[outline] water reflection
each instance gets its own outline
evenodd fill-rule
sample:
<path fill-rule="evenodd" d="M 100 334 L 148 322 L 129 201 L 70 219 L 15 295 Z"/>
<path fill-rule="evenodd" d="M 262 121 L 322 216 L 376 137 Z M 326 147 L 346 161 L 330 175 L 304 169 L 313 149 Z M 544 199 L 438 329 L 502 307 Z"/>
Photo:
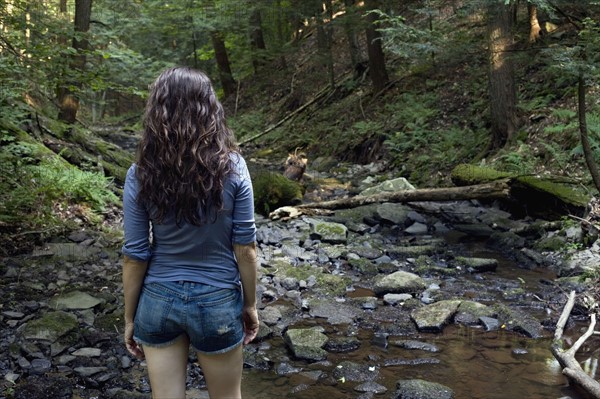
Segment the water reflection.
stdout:
<path fill-rule="evenodd" d="M 360 383 L 334 380 L 332 370 L 342 361 L 347 360 L 378 367 L 380 372 L 376 382 L 386 387 L 389 392 L 381 397 L 389 397 L 394 390 L 398 379 L 418 378 L 443 384 L 453 389 L 457 398 L 488 399 L 527 398 L 556 398 L 567 396 L 573 399 L 584 399 L 577 391 L 569 387 L 560 367 L 550 352 L 550 338 L 533 340 L 506 331 L 486 332 L 479 329 L 457 326 L 448 326 L 443 334 L 422 334 L 410 338 L 434 344 L 441 350 L 436 353 L 405 349 L 391 345 L 385 349 L 371 345 L 372 335 L 366 331 L 361 332 L 362 347 L 355 352 L 344 354 L 330 354 L 327 364 L 320 363 L 312 365 L 288 360 L 291 364 L 302 369 L 299 373 L 281 376 L 272 371 L 264 372 L 253 370 L 245 370 L 243 387 L 245 396 L 264 399 L 289 397 L 310 399 L 319 398 L 337 399 L 357 397 L 361 394 L 353 389 Z M 439 360 L 439 364 L 383 366 L 385 359 L 415 359 L 433 357 Z M 598 353 L 592 354 L 584 354 L 584 367 L 592 373 L 596 372 L 598 364 Z M 275 339 L 273 344 L 284 351 L 284 343 Z M 322 369 L 324 373 L 314 372 Z"/>

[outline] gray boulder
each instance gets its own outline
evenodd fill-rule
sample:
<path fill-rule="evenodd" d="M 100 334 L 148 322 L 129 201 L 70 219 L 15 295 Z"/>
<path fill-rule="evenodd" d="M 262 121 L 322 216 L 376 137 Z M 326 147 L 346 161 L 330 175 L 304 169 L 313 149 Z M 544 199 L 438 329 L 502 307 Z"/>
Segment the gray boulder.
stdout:
<path fill-rule="evenodd" d="M 422 291 L 426 288 L 426 283 L 422 278 L 415 274 L 403 271 L 397 271 L 385 276 L 376 282 L 374 286 L 374 292 L 378 295 L 384 295 L 390 293 L 395 293 L 399 294 L 406 293 L 412 294 Z"/>

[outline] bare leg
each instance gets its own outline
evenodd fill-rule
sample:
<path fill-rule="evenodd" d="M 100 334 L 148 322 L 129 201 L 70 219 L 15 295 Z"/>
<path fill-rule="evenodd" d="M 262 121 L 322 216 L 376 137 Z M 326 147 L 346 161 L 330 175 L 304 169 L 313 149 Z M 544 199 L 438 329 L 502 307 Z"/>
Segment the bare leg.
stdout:
<path fill-rule="evenodd" d="M 242 345 L 226 353 L 213 355 L 198 353 L 198 359 L 206 380 L 209 395 L 211 399 L 241 399 L 241 383 L 243 363 L 243 358 Z"/>
<path fill-rule="evenodd" d="M 153 399 L 185 399 L 188 354 L 189 348 L 189 338 L 184 335 L 178 339 L 171 345 L 164 347 L 157 348 L 144 346 L 143 349 L 147 363 Z"/>

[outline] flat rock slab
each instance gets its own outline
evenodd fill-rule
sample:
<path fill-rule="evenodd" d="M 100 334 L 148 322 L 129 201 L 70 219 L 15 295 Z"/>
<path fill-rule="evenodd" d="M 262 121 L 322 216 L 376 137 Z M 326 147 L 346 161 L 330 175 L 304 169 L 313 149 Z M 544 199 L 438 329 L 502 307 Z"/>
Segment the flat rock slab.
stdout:
<path fill-rule="evenodd" d="M 416 324 L 419 331 L 424 331 L 441 332 L 443 328 L 451 319 L 457 311 L 462 301 L 458 300 L 444 300 L 416 309 L 411 313 L 411 317 Z"/>
<path fill-rule="evenodd" d="M 104 300 L 94 297 L 86 293 L 79 291 L 73 291 L 51 299 L 50 306 L 55 309 L 77 310 L 86 309 L 90 309 L 104 302 Z"/>
<path fill-rule="evenodd" d="M 405 293 L 417 293 L 423 291 L 426 287 L 425 281 L 417 275 L 409 272 L 401 271 L 397 271 L 386 276 L 385 276 L 375 283 L 374 292 L 378 295 L 384 295 L 390 293 L 400 294 Z"/>
<path fill-rule="evenodd" d="M 23 330 L 23 336 L 25 339 L 36 340 L 44 340 L 52 342 L 56 341 L 61 337 L 69 333 L 78 327 L 77 317 L 72 314 L 60 311 L 47 313 L 39 319 L 33 320 L 26 324 Z"/>
<path fill-rule="evenodd" d="M 326 359 L 327 352 L 321 348 L 328 342 L 328 337 L 322 333 L 320 328 L 305 328 L 301 329 L 288 329 L 283 338 L 297 358 L 315 361 Z"/>

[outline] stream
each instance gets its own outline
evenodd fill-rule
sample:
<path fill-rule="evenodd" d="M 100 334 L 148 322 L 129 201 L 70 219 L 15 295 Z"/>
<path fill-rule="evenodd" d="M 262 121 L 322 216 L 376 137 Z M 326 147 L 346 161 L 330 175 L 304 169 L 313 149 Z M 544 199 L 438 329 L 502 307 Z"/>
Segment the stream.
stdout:
<path fill-rule="evenodd" d="M 561 279 L 540 252 L 534 256 L 527 230 L 534 220 L 518 221 L 500 209 L 468 201 L 445 204 L 422 204 L 415 209 L 399 204 L 377 204 L 326 216 L 305 216 L 285 222 L 257 219 L 260 264 L 258 289 L 261 326 L 258 339 L 244 348 L 245 366 L 242 389 L 245 398 L 340 398 L 501 398 L 586 399 L 568 384 L 550 350 L 553 331 L 569 291 L 583 289 L 575 280 Z M 0 370 L 3 375 L 1 399 L 35 399 L 150 398 L 145 363 L 130 358 L 121 343 L 122 305 L 119 242 L 112 242 L 96 232 L 82 231 L 55 239 L 25 256 L 1 259 Z M 440 325 L 421 328 L 415 312 L 428 310 L 441 303 L 456 304 Z M 201 371 L 190 355 L 187 398 L 208 398 Z M 600 341 L 596 335 L 577 354 L 589 374 L 596 378 Z M 401 271 L 413 277 L 419 286 L 395 297 L 400 291 L 379 285 L 388 276 Z M 405 396 L 396 384 L 417 379 L 436 385 L 435 395 Z M 298 348 L 291 333 L 309 330 L 325 343 L 307 354 Z M 588 326 L 580 311 L 572 317 L 563 336 L 570 346 Z M 465 259 L 484 261 L 485 269 L 464 265 Z M 347 179 L 358 171 L 349 170 Z"/>

